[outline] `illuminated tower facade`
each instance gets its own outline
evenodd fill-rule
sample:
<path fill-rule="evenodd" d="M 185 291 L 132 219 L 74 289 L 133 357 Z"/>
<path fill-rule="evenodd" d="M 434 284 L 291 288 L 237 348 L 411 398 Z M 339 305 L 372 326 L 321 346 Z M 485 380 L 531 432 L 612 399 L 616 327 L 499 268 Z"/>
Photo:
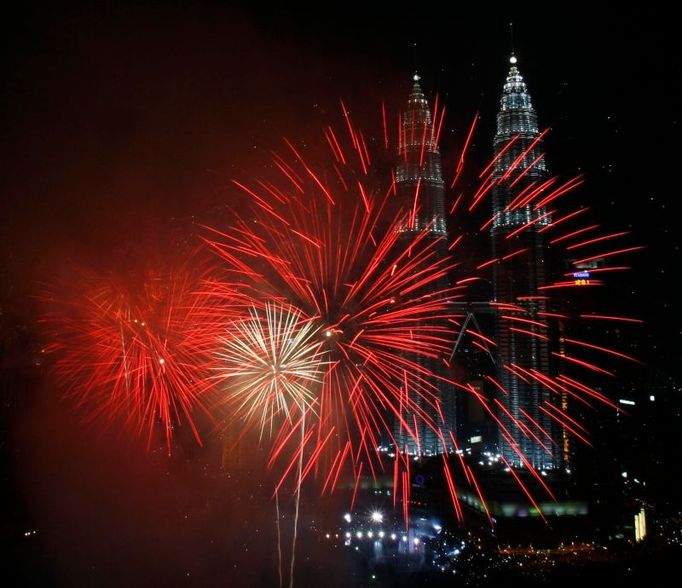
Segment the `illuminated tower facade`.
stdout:
<path fill-rule="evenodd" d="M 503 88 L 494 141 L 495 164 L 492 172 L 495 185 L 492 194 L 494 219 L 491 228 L 493 257 L 497 259 L 493 271 L 493 283 L 496 306 L 497 378 L 505 392 L 498 391 L 500 426 L 498 443 L 501 454 L 515 467 L 524 467 L 520 453 L 537 469 L 555 469 L 559 462 L 558 451 L 547 435 L 552 433 L 552 421 L 545 411 L 552 400 L 549 391 L 527 376 L 529 372 L 547 373 L 549 368 L 549 352 L 547 340 L 546 303 L 542 288 L 545 284 L 545 245 L 543 229 L 552 221 L 546 209 L 523 203 L 526 197 L 548 177 L 538 119 L 525 83 L 518 69 L 516 56 L 510 59 L 511 66 Z"/>
<path fill-rule="evenodd" d="M 418 234 L 427 231 L 426 238 L 435 241 L 433 245 L 438 255 L 447 256 L 447 235 L 445 205 L 445 185 L 442 173 L 440 152 L 437 143 L 437 133 L 429 106 L 419 83 L 419 76 L 415 75 L 406 111 L 401 116 L 401 135 L 399 143 L 399 158 L 396 170 L 396 189 L 398 198 L 404 211 L 409 211 L 408 217 L 401 230 L 406 240 L 412 241 Z M 456 433 L 455 395 L 452 386 L 435 377 L 422 382 L 418 374 L 406 374 L 409 395 L 442 433 L 447 441 L 450 432 Z M 436 455 L 452 448 L 448 440 L 444 445 L 440 435 L 419 418 L 407 411 L 401 416 L 418 431 L 418 442 L 395 420 L 394 435 L 400 450 L 413 454 Z M 441 358 L 426 359 L 412 354 L 409 359 L 440 376 L 447 377 L 446 367 Z M 430 286 L 432 292 L 436 292 L 449 287 L 445 279 Z M 432 402 L 437 400 L 442 410 L 437 410 Z M 416 389 L 422 389 L 423 398 L 417 393 Z"/>

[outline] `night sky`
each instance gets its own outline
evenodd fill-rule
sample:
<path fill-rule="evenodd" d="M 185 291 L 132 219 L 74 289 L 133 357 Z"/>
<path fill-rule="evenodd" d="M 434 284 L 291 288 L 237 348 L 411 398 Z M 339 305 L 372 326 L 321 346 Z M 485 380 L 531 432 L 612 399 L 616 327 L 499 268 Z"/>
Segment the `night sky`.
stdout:
<path fill-rule="evenodd" d="M 514 20 L 514 47 L 542 126 L 553 128 L 546 145 L 550 170 L 566 175 L 581 171 L 587 183 L 572 197 L 592 207 L 607 229 L 633 231 L 632 243 L 645 245 L 647 250 L 632 257 L 634 268 L 614 293 L 614 312 L 647 320 L 637 335 L 638 352 L 652 370 L 680 379 L 682 318 L 675 284 L 680 263 L 679 145 L 681 56 L 676 20 L 655 9 L 597 17 L 569 4 L 560 17 L 532 13 L 449 11 L 433 3 L 368 12 L 366 5 L 323 4 L 318 8 L 231 8 L 220 2 L 168 2 L 139 4 L 28 6 L 3 15 L 2 44 L 0 219 L 0 300 L 4 330 L 18 325 L 31 334 L 35 329 L 35 293 L 69 261 L 120 270 L 140 255 L 141 243 L 160 248 L 194 222 L 207 222 L 234 194 L 229 179 L 255 171 L 270 147 L 284 135 L 303 136 L 316 131 L 343 98 L 358 119 L 378 115 L 381 99 L 401 107 L 410 89 L 410 76 L 417 70 L 430 100 L 438 91 L 448 110 L 441 148 L 447 176 L 451 173 L 472 117 L 478 111 L 482 117 L 471 155 L 472 163 L 484 165 L 491 156 L 495 114 L 508 63 L 510 44 L 507 22 Z M 125 459 L 139 448 L 107 454 L 112 469 L 92 474 L 107 448 L 103 440 L 84 450 L 89 436 L 63 406 L 44 400 L 31 400 L 12 429 L 26 442 L 26 460 L 38 464 L 4 476 L 25 499 L 21 516 L 37 521 L 53 512 L 52 527 L 64 529 L 83 507 L 98 522 L 74 527 L 74 548 L 47 542 L 48 561 L 40 564 L 52 581 L 87 583 L 91 571 L 64 564 L 75 550 L 102 540 L 92 529 L 113 527 L 122 515 L 122 529 L 111 538 L 111 549 L 121 549 L 149 523 L 149 543 L 180 532 L 171 522 L 163 530 L 158 521 L 190 502 L 190 486 L 174 485 L 172 491 L 138 459 Z M 124 478 L 147 477 L 147 492 L 133 497 L 131 506 L 119 496 L 137 487 Z M 119 565 L 93 548 L 92 559 L 108 573 Z M 155 492 L 170 492 L 157 512 L 148 510 Z M 201 536 L 203 525 L 197 522 L 189 533 L 202 545 L 213 539 Z M 192 555 L 192 565 L 209 579 L 213 571 Z M 186 548 L 186 540 L 165 544 L 166 554 Z M 64 456 L 89 463 L 91 473 L 85 473 Z M 131 581 L 124 572 L 102 585 Z M 67 499 L 74 487 L 84 494 L 81 501 Z M 168 582 L 182 571 L 180 563 L 168 573 Z M 227 518 L 233 505 L 216 508 Z M 106 498 L 94 499 L 98 487 Z M 160 552 L 147 547 L 149 558 Z M 226 557 L 222 547 L 212 555 Z"/>
<path fill-rule="evenodd" d="M 250 10 L 229 9 L 219 3 L 170 2 L 137 7 L 29 9 L 4 18 L 3 146 L 2 252 L 3 288 L 18 291 L 17 305 L 60 255 L 95 256 L 94 263 L 106 263 L 142 225 L 155 227 L 192 218 L 207 218 L 226 193 L 229 179 L 250 168 L 258 155 L 283 135 L 314 133 L 342 97 L 357 113 L 377 113 L 381 99 L 400 105 L 409 89 L 409 76 L 418 68 L 428 95 L 441 94 L 449 110 L 442 144 L 445 172 L 456 157 L 471 119 L 477 110 L 482 117 L 472 158 L 485 163 L 490 156 L 494 119 L 510 47 L 507 21 L 515 20 L 515 49 L 542 125 L 553 128 L 547 145 L 549 166 L 556 173 L 585 172 L 587 184 L 575 197 L 594 207 L 608 227 L 632 229 L 635 239 L 647 246 L 619 299 L 627 299 L 633 314 L 647 319 L 652 336 L 646 344 L 664 369 L 679 369 L 680 317 L 673 284 L 680 259 L 677 219 L 675 134 L 679 124 L 679 46 L 666 19 L 656 11 L 589 18 L 581 11 L 568 12 L 557 22 L 531 14 L 491 15 L 479 13 L 446 16 L 434 7 L 413 18 L 400 10 L 371 13 L 349 7 L 329 12 L 288 9 Z"/>

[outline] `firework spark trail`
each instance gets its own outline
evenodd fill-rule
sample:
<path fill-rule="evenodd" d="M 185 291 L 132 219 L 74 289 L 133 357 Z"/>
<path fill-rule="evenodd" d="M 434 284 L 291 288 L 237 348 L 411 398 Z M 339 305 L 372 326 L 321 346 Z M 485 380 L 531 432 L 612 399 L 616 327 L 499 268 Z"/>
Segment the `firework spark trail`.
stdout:
<path fill-rule="evenodd" d="M 300 497 L 302 485 L 302 472 L 304 457 L 303 449 L 305 442 L 305 417 L 307 409 L 304 405 L 301 409 L 302 414 L 300 431 L 301 437 L 301 450 L 298 459 L 298 464 L 297 481 L 295 494 L 296 498 L 295 503 L 295 510 L 293 528 L 292 549 L 290 565 L 290 573 L 289 588 L 293 588 L 294 584 L 295 557 L 298 532 L 298 527 L 300 503 Z"/>
<path fill-rule="evenodd" d="M 277 537 L 278 565 L 279 588 L 282 588 L 283 584 L 282 559 L 281 536 L 280 514 L 279 505 L 279 494 L 276 490 L 275 493 L 276 523 Z"/>

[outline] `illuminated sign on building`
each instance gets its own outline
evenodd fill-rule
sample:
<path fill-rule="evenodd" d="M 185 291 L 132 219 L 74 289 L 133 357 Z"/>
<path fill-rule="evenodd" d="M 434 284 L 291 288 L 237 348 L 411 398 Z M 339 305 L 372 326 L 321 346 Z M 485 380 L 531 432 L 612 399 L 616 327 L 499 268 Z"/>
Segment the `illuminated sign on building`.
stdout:
<path fill-rule="evenodd" d="M 590 285 L 590 280 L 591 274 L 587 271 L 581 271 L 572 273 L 575 285 Z"/>

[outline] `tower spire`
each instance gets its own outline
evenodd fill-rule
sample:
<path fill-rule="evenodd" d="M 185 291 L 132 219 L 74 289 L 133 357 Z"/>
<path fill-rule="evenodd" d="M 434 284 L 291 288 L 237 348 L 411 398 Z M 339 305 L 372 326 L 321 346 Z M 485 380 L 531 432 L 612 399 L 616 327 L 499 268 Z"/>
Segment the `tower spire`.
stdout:
<path fill-rule="evenodd" d="M 410 103 L 417 101 L 423 102 L 425 105 L 425 96 L 421 87 L 420 82 L 421 78 L 416 70 L 413 76 L 412 75 L 413 85 L 409 98 Z M 429 117 L 430 119 L 430 112 Z M 428 112 L 428 106 L 427 109 Z"/>
<path fill-rule="evenodd" d="M 417 75 L 418 67 L 419 67 L 418 58 L 418 47 L 417 42 L 413 42 L 413 68 L 415 72 L 415 75 Z"/>
<path fill-rule="evenodd" d="M 413 84 L 405 111 L 402 116 L 402 135 L 400 149 L 400 161 L 397 167 L 397 190 L 407 209 L 414 208 L 415 193 L 419 211 L 410 217 L 408 230 L 419 232 L 428 228 L 430 234 L 440 238 L 446 234 L 445 206 L 445 186 L 442 174 L 441 160 L 431 111 L 421 86 L 419 73 L 415 73 L 412 77 Z"/>

